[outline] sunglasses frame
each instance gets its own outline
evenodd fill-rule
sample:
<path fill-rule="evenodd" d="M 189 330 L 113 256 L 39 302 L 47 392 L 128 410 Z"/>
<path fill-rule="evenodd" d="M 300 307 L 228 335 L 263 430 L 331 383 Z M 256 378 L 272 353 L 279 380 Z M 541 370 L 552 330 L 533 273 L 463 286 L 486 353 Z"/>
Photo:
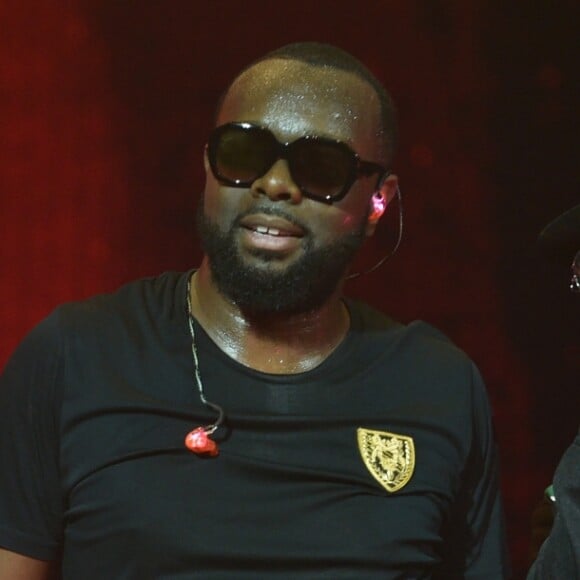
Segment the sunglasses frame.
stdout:
<path fill-rule="evenodd" d="M 368 176 L 378 173 L 377 190 L 382 180 L 389 174 L 388 170 L 380 164 L 364 160 L 345 143 L 339 140 L 335 140 L 324 137 L 307 135 L 291 142 L 281 143 L 270 130 L 259 125 L 246 122 L 232 122 L 217 127 L 211 132 L 207 145 L 208 160 L 213 174 L 220 183 L 232 187 L 246 188 L 251 186 L 254 181 L 266 174 L 275 162 L 280 159 L 287 161 L 292 178 L 305 197 L 318 201 L 329 204 L 339 201 L 344 198 L 356 180 L 361 176 Z M 308 191 L 295 177 L 292 171 L 292 151 L 304 141 L 317 142 L 342 150 L 350 160 L 350 165 L 345 182 L 341 189 L 336 193 L 323 196 Z M 271 144 L 271 157 L 272 161 L 261 174 L 248 181 L 239 179 L 231 179 L 221 174 L 217 162 L 217 152 L 222 135 L 233 129 L 241 129 L 247 131 L 259 132 L 268 137 Z"/>

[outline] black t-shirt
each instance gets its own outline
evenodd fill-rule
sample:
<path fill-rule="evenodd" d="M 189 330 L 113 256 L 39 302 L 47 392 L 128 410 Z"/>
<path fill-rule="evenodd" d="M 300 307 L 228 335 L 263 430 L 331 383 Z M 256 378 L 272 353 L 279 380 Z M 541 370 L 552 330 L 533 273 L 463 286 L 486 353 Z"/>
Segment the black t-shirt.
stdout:
<path fill-rule="evenodd" d="M 253 371 L 228 357 L 196 326 L 201 375 L 207 398 L 224 406 L 227 424 L 216 434 L 221 454 L 215 458 L 199 458 L 184 447 L 184 437 L 192 428 L 213 422 L 216 416 L 201 404 L 195 383 L 185 299 L 188 274 L 171 273 L 126 285 L 114 294 L 60 307 L 27 336 L 6 367 L 0 388 L 0 547 L 42 559 L 61 559 L 64 579 L 304 578 L 351 579 L 392 578 L 504 578 L 508 574 L 492 432 L 485 390 L 472 362 L 435 330 L 419 322 L 404 327 L 361 304 L 348 302 L 352 328 L 343 342 L 317 369 L 294 375 L 273 375 Z"/>
<path fill-rule="evenodd" d="M 528 580 L 560 579 L 567 580 L 580 579 L 580 430 L 574 441 L 564 454 L 556 471 L 554 479 L 554 490 L 556 501 L 556 513 L 554 523 L 549 536 L 541 547 L 537 559 L 528 575 Z"/>

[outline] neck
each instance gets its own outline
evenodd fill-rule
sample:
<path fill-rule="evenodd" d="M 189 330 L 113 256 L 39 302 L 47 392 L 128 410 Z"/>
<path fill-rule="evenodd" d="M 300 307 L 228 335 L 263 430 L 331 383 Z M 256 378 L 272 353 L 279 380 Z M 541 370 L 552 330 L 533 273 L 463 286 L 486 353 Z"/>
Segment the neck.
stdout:
<path fill-rule="evenodd" d="M 317 309 L 296 314 L 274 313 L 255 314 L 241 309 L 218 290 L 213 280 L 207 258 L 194 275 L 191 286 L 191 297 L 192 313 L 217 346 L 229 356 L 240 363 L 259 371 L 277 374 L 290 374 L 304 372 L 321 364 L 343 340 L 348 330 L 350 322 L 348 312 L 341 298 L 340 287 Z"/>

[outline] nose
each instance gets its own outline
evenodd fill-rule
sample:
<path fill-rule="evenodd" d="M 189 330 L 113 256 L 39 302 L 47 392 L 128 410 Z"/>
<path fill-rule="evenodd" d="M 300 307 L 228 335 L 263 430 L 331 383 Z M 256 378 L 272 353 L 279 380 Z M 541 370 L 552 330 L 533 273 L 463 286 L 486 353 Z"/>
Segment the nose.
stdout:
<path fill-rule="evenodd" d="M 283 159 L 278 159 L 265 174 L 255 180 L 251 187 L 251 191 L 255 196 L 262 195 L 267 195 L 272 201 L 287 201 L 293 204 L 301 203 L 302 193 L 297 184 L 293 181 L 287 161 Z"/>

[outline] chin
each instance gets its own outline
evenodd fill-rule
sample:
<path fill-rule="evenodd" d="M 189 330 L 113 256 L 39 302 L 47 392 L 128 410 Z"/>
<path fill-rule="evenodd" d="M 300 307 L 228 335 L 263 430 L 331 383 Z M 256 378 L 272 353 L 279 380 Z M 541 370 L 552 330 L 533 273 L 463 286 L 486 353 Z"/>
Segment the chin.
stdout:
<path fill-rule="evenodd" d="M 262 250 L 255 250 L 253 251 L 238 251 L 238 258 L 241 263 L 250 269 L 255 268 L 273 272 L 282 272 L 304 259 L 304 252 L 295 252 L 282 254 L 278 252 L 270 252 Z"/>
<path fill-rule="evenodd" d="M 225 233 L 204 216 L 198 219 L 198 225 L 204 251 L 208 257 L 213 279 L 220 293 L 237 305 L 241 310 L 258 314 L 277 313 L 293 314 L 311 311 L 321 306 L 329 299 L 341 282 L 356 252 L 364 240 L 364 229 L 344 236 L 321 248 L 313 248 L 311 240 L 305 238 L 300 248 L 288 253 L 274 252 L 254 247 L 250 250 L 237 242 L 240 238 L 232 231 Z"/>

